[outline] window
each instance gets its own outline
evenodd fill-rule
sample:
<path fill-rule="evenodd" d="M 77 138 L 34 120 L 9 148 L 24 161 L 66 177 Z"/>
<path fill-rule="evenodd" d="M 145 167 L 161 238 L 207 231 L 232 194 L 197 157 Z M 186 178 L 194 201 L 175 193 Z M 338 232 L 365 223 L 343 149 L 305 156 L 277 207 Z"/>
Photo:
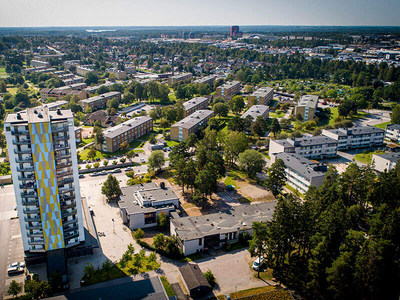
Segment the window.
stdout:
<path fill-rule="evenodd" d="M 156 213 L 146 213 L 145 216 L 145 224 L 151 224 L 156 222 Z"/>
<path fill-rule="evenodd" d="M 200 238 L 199 241 L 199 246 L 202 246 L 202 238 Z"/>

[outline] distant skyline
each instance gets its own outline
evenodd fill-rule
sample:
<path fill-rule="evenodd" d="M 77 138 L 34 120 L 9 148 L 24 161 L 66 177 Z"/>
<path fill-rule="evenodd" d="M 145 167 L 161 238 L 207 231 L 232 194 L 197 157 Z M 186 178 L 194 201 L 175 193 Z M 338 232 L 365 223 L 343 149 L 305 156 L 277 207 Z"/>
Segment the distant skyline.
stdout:
<path fill-rule="evenodd" d="M 295 0 L 280 1 L 264 0 L 249 0 L 245 1 L 233 0 L 228 1 L 220 0 L 205 0 L 201 1 L 189 0 L 149 0 L 145 1 L 131 0 L 37 0 L 0 0 L 0 27 L 39 27 L 62 26 L 160 26 L 233 25 L 269 25 L 342 26 L 400 26 L 400 0 L 338 0 L 334 1 L 318 0 L 299 1 Z"/>

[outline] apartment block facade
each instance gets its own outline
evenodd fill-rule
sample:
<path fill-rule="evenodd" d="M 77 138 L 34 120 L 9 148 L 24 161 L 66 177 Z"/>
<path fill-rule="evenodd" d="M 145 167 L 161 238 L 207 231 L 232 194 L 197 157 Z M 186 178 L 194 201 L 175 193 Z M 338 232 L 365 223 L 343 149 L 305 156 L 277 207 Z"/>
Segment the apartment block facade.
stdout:
<path fill-rule="evenodd" d="M 368 126 L 364 126 L 362 127 L 355 127 L 346 129 L 342 128 L 341 129 L 325 130 L 322 131 L 322 135 L 332 138 L 338 142 L 338 150 L 346 150 L 360 148 L 380 146 L 383 145 L 385 134 L 385 130 L 376 127 Z"/>
<path fill-rule="evenodd" d="M 185 110 L 185 117 L 186 117 L 190 115 L 196 111 L 199 110 L 207 109 L 210 103 L 209 104 L 209 99 L 204 97 L 197 97 L 183 103 Z"/>
<path fill-rule="evenodd" d="M 90 72 L 94 72 L 94 69 L 88 66 L 76 66 L 76 73 L 81 76 L 85 76 L 86 74 Z"/>
<path fill-rule="evenodd" d="M 36 68 L 39 67 L 45 67 L 43 68 L 47 69 L 51 67 L 51 64 L 49 62 L 37 60 L 31 60 L 30 63 L 31 66 Z"/>
<path fill-rule="evenodd" d="M 188 138 L 191 133 L 196 133 L 198 130 L 206 127 L 210 118 L 214 116 L 214 112 L 210 110 L 199 110 L 171 126 L 170 132 L 170 136 L 171 140 L 180 141 L 184 141 Z"/>
<path fill-rule="evenodd" d="M 240 91 L 241 87 L 241 85 L 239 81 L 231 81 L 233 82 L 228 82 L 218 87 L 217 87 L 216 91 L 217 95 L 225 96 L 229 96 L 228 97 L 236 95 Z"/>
<path fill-rule="evenodd" d="M 248 103 L 252 103 L 259 105 L 268 105 L 273 98 L 274 90 L 271 88 L 265 87 L 261 87 L 263 88 L 260 88 L 249 96 L 248 99 Z"/>
<path fill-rule="evenodd" d="M 213 84 L 216 78 L 216 76 L 215 75 L 211 75 L 209 76 L 205 76 L 207 77 L 200 78 L 194 81 L 194 83 L 202 84 L 206 84 L 210 85 L 211 88 L 213 88 Z"/>
<path fill-rule="evenodd" d="M 328 165 L 314 162 L 298 154 L 294 153 L 288 153 L 283 152 L 272 155 L 270 163 L 272 164 L 278 159 L 282 159 L 285 165 L 285 171 L 288 184 L 303 194 L 307 192 L 307 191 L 310 186 L 314 186 L 317 188 L 322 185 L 325 178 L 325 174 L 327 170 L 327 166 Z"/>
<path fill-rule="evenodd" d="M 121 94 L 122 93 L 113 91 L 114 92 L 110 92 L 86 99 L 80 101 L 83 111 L 85 111 L 89 108 L 93 110 L 100 109 L 106 107 L 107 101 L 108 101 L 115 98 L 119 101 L 121 100 Z"/>
<path fill-rule="evenodd" d="M 379 172 L 383 172 L 387 171 L 387 172 L 396 167 L 397 163 L 400 158 L 400 153 L 387 153 L 385 154 L 373 154 L 371 163 L 374 165 L 374 169 Z"/>
<path fill-rule="evenodd" d="M 269 116 L 269 106 L 265 105 L 252 105 L 241 117 L 242 119 L 246 119 L 249 117 L 251 117 L 251 122 L 250 129 L 252 130 L 256 120 L 257 120 L 257 117 L 260 116 L 265 120 L 267 120 Z"/>
<path fill-rule="evenodd" d="M 111 68 L 106 70 L 108 71 L 106 72 L 112 73 L 115 77 L 116 79 L 121 80 L 125 80 L 127 77 L 127 72 L 125 71 L 119 70 L 115 68 Z"/>
<path fill-rule="evenodd" d="M 45 105 L 41 107 L 29 108 L 26 111 L 7 115 L 4 123 L 11 169 L 22 237 L 23 246 L 25 253 L 40 253 L 68 248 L 78 245 L 85 240 L 81 200 L 79 184 L 78 164 L 76 153 L 74 124 L 72 111 L 67 110 L 50 111 Z"/>
<path fill-rule="evenodd" d="M 386 126 L 385 140 L 386 139 L 396 143 L 400 143 L 400 124 L 390 124 Z"/>
<path fill-rule="evenodd" d="M 175 83 L 180 81 L 184 81 L 193 78 L 193 74 L 191 73 L 182 73 L 177 75 L 169 77 L 168 80 L 168 85 L 171 86 Z"/>
<path fill-rule="evenodd" d="M 284 139 L 280 140 L 270 140 L 269 152 L 269 156 L 272 157 L 272 155 L 283 152 L 288 153 L 293 153 L 301 155 L 303 157 L 311 159 L 322 159 L 332 157 L 336 157 L 338 148 L 338 142 L 330 137 L 322 136 L 312 136 L 314 137 L 291 138 Z"/>
<path fill-rule="evenodd" d="M 95 145 L 96 149 L 107 152 L 114 152 L 119 150 L 121 143 L 125 142 L 129 143 L 146 134 L 151 132 L 153 129 L 153 120 L 145 115 L 141 117 L 136 117 L 118 125 L 110 128 L 104 131 L 104 143 L 101 145 L 97 144 Z"/>
<path fill-rule="evenodd" d="M 294 114 L 296 117 L 299 113 L 301 115 L 304 122 L 309 121 L 314 119 L 317 110 L 319 97 L 315 95 L 305 95 L 300 98 L 299 102 L 295 105 Z"/>

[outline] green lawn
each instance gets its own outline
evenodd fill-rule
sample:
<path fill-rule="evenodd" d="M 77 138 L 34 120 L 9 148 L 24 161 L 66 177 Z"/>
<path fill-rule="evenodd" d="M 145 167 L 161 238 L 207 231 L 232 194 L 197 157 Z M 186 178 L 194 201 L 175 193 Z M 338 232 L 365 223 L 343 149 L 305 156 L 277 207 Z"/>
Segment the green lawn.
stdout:
<path fill-rule="evenodd" d="M 113 155 L 108 155 L 103 152 L 96 150 L 96 157 L 94 159 L 98 158 L 102 159 L 107 158 L 112 156 Z M 86 149 L 80 152 L 80 160 L 87 160 L 88 158 L 87 156 L 90 149 Z"/>
<path fill-rule="evenodd" d="M 300 192 L 288 184 L 285 184 L 285 187 L 294 193 L 298 193 L 300 196 L 304 197 L 304 195 Z"/>
<path fill-rule="evenodd" d="M 167 147 L 173 147 L 179 144 L 179 142 L 171 140 L 165 142 L 167 142 Z"/>
<path fill-rule="evenodd" d="M 17 87 L 9 87 L 11 88 L 7 88 L 7 90 L 10 94 L 15 95 L 17 93 L 18 89 Z"/>
<path fill-rule="evenodd" d="M 383 129 L 386 129 L 386 126 L 392 123 L 390 122 L 386 122 L 384 123 L 383 123 L 375 125 L 373 126 L 375 127 Z"/>
<path fill-rule="evenodd" d="M 283 118 L 285 116 L 286 112 L 279 110 L 275 111 L 277 112 L 270 112 L 269 115 L 270 118 Z"/>
<path fill-rule="evenodd" d="M 248 247 L 248 244 L 239 242 L 236 243 L 227 245 L 226 245 L 223 250 L 224 252 L 228 252 L 233 251 L 247 247 Z"/>
<path fill-rule="evenodd" d="M 172 93 L 168 95 L 170 101 L 177 101 L 177 99 L 175 95 L 175 93 Z"/>
<path fill-rule="evenodd" d="M 333 125 L 335 124 L 334 120 L 338 117 L 338 107 L 333 107 L 335 108 L 330 108 L 331 113 L 332 113 L 330 118 L 329 121 L 329 125 Z"/>
<path fill-rule="evenodd" d="M 374 154 L 383 154 L 386 152 L 382 151 L 377 151 L 367 150 L 357 154 L 356 153 L 355 158 L 356 160 L 362 163 L 369 164 L 371 163 L 373 153 Z"/>
<path fill-rule="evenodd" d="M 188 262 L 201 259 L 203 258 L 203 255 L 199 253 L 194 253 L 196 254 L 192 254 L 187 256 L 180 261 L 184 262 Z"/>
<path fill-rule="evenodd" d="M 7 77 L 8 76 L 6 72 L 4 67 L 1 67 L 0 70 L 0 77 Z"/>
<path fill-rule="evenodd" d="M 77 147 L 79 148 L 84 146 L 88 144 L 93 142 L 95 140 L 93 139 L 84 139 L 84 137 L 80 143 L 79 143 Z"/>
<path fill-rule="evenodd" d="M 175 294 L 170 284 L 165 276 L 161 276 L 160 278 L 166 292 L 168 297 L 171 297 L 175 295 Z"/>

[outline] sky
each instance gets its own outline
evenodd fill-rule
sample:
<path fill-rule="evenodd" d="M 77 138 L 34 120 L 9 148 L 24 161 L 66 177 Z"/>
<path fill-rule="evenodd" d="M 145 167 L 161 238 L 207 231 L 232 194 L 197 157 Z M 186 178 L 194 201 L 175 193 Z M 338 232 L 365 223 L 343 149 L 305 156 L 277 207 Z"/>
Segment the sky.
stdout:
<path fill-rule="evenodd" d="M 400 26 L 400 0 L 272 0 L 139 0 L 0 0 L 0 27 L 37 27 L 60 26 L 176 26 L 199 25 L 298 25 L 381 26 Z"/>

